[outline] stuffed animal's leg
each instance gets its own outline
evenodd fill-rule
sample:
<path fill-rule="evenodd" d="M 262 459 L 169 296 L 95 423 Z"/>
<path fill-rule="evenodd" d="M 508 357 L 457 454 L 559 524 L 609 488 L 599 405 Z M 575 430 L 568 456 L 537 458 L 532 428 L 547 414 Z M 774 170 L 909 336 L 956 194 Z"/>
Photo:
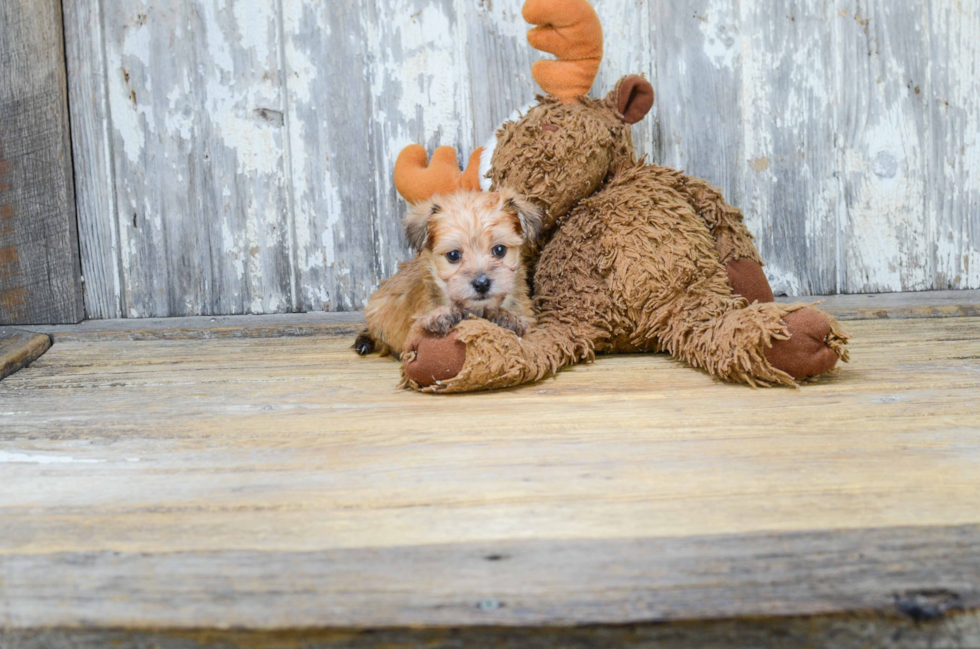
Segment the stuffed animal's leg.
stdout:
<path fill-rule="evenodd" d="M 734 294 L 745 297 L 749 303 L 774 303 L 774 294 L 762 267 L 762 263 L 751 234 L 745 226 L 741 211 L 727 203 L 720 192 L 704 180 L 665 168 L 663 175 L 665 182 L 683 196 L 708 227 L 715 241 L 715 246 Z M 789 313 L 782 318 L 792 336 L 789 340 L 773 339 L 772 347 L 766 351 L 766 356 L 774 366 L 799 379 L 823 373 L 832 369 L 838 360 L 847 360 L 846 342 L 848 338 L 833 318 L 815 308 L 804 308 Z"/>
<path fill-rule="evenodd" d="M 720 262 L 725 267 L 729 284 L 735 294 L 745 297 L 749 302 L 774 302 L 774 294 L 762 269 L 762 262 L 753 241 L 753 237 L 744 224 L 741 211 L 727 203 L 720 192 L 705 181 L 667 168 L 658 168 L 663 181 L 684 197 L 708 227 L 714 239 Z"/>
<path fill-rule="evenodd" d="M 847 361 L 846 335 L 832 317 L 804 304 L 755 303 L 744 308 L 732 308 L 724 300 L 710 301 L 675 306 L 664 330 L 656 335 L 659 346 L 674 356 L 725 380 L 756 385 L 794 385 L 795 381 L 829 372 L 841 360 Z"/>
<path fill-rule="evenodd" d="M 724 264 L 733 259 L 749 259 L 756 262 L 761 262 L 751 234 L 745 226 L 741 211 L 727 203 L 720 192 L 704 180 L 665 168 L 658 168 L 661 172 L 660 176 L 666 184 L 679 193 L 704 221 L 715 239 L 721 263 Z"/>
<path fill-rule="evenodd" d="M 760 385 L 793 384 L 795 379 L 828 372 L 843 355 L 844 334 L 828 316 L 812 308 L 810 316 L 788 316 L 809 307 L 756 301 L 752 304 L 733 294 L 706 221 L 697 217 L 690 199 L 664 186 L 659 169 L 643 168 L 621 186 L 613 183 L 607 191 L 608 201 L 605 205 L 593 198 L 588 207 L 600 211 L 602 218 L 591 217 L 588 221 L 605 223 L 603 251 L 607 260 L 599 265 L 609 269 L 609 292 L 615 304 L 623 304 L 632 329 L 628 342 L 614 335 L 615 351 L 662 349 L 723 379 Z M 653 196 L 658 200 L 650 207 L 635 197 Z"/>
<path fill-rule="evenodd" d="M 687 199 L 697 214 L 705 221 L 714 239 L 719 258 L 725 269 L 729 284 L 734 294 L 745 297 L 749 303 L 772 303 L 775 299 L 751 234 L 745 226 L 741 211 L 727 203 L 720 192 L 702 179 L 679 173 L 674 177 L 671 186 Z M 848 338 L 835 319 L 817 309 L 804 308 L 787 313 L 783 318 L 792 337 L 788 340 L 774 339 L 766 354 L 772 365 L 785 371 L 795 379 L 801 379 L 831 370 L 838 360 L 848 361 L 846 346 Z"/>

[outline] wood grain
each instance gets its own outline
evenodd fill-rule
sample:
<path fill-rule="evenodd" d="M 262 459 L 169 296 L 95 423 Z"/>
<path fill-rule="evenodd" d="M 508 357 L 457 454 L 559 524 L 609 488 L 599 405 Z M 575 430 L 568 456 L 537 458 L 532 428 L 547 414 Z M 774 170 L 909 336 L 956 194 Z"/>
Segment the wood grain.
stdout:
<path fill-rule="evenodd" d="M 927 209 L 931 219 L 935 244 L 935 287 L 943 289 L 980 285 L 980 176 L 976 172 L 980 164 L 980 75 L 976 74 L 978 51 L 977 44 L 980 40 L 980 14 L 967 4 L 954 0 L 933 0 L 928 3 L 930 32 L 928 58 L 930 62 L 928 88 L 929 113 L 933 142 L 929 163 L 932 177 L 944 182 L 930 182 Z"/>
<path fill-rule="evenodd" d="M 0 324 L 76 323 L 84 317 L 76 224 L 61 11 L 60 0 L 6 0 L 0 4 L 0 176 Z"/>
<path fill-rule="evenodd" d="M 558 627 L 754 617 L 775 618 L 790 614 L 867 613 L 898 616 L 897 605 L 905 593 L 941 593 L 933 598 L 961 611 L 980 608 L 976 578 L 980 576 L 980 526 L 782 534 L 667 538 L 504 541 L 293 553 L 244 551 L 137 554 L 128 552 L 0 555 L 0 575 L 5 579 L 0 622 L 14 628 L 86 627 L 192 629 L 241 627 L 252 630 L 323 628 L 347 629 L 425 626 Z"/>
<path fill-rule="evenodd" d="M 660 0 L 651 0 L 651 26 L 656 55 L 653 80 L 656 96 L 656 115 L 659 125 L 659 139 L 662 149 L 652 151 L 653 161 L 680 169 L 705 178 L 721 189 L 733 204 L 743 204 L 742 174 L 743 142 L 742 136 L 741 79 L 738 2 L 734 0 L 701 0 L 691 3 L 677 3 Z"/>
<path fill-rule="evenodd" d="M 26 367 L 51 347 L 51 340 L 48 336 L 11 328 L 0 327 L 0 380 Z"/>
<path fill-rule="evenodd" d="M 845 210 L 840 226 L 842 267 L 840 285 L 843 292 L 921 291 L 935 286 L 934 261 L 931 249 L 935 240 L 926 208 L 926 188 L 929 177 L 928 158 L 933 143 L 928 106 L 928 58 L 926 51 L 928 31 L 916 27 L 928 24 L 927 2 L 898 5 L 887 0 L 849 0 L 839 8 L 840 112 L 838 127 L 841 132 L 840 152 Z"/>
<path fill-rule="evenodd" d="M 399 223 L 404 207 L 391 185 L 391 170 L 396 153 L 409 142 L 456 146 L 463 160 L 514 110 L 534 100 L 529 64 L 541 56 L 526 45 L 520 0 L 337 2 L 283 0 L 279 3 L 154 0 L 137 7 L 101 7 L 101 0 L 68 0 L 66 8 L 78 178 L 87 307 L 98 318 L 356 310 L 410 252 Z M 938 0 L 895 8 L 884 0 L 832 4 L 815 0 L 699 0 L 682 6 L 667 0 L 595 1 L 606 31 L 606 55 L 592 94 L 603 97 L 625 73 L 647 74 L 658 97 L 650 115 L 633 129 L 639 153 L 710 180 L 744 211 L 778 294 L 811 294 L 980 288 L 980 186 L 973 171 L 980 163 L 978 81 L 980 18 L 960 1 Z"/>
<path fill-rule="evenodd" d="M 837 375 L 800 388 L 759 390 L 719 383 L 660 354 L 605 357 L 524 389 L 440 398 L 395 389 L 399 366 L 386 358 L 359 358 L 350 350 L 351 336 L 259 339 L 58 342 L 43 358 L 0 384 L 0 599 L 0 626 L 100 625 L 285 627 L 441 624 L 554 625 L 893 609 L 896 591 L 946 589 L 976 609 L 980 534 L 980 417 L 975 396 L 980 385 L 980 318 L 851 321 L 852 361 Z"/>
<path fill-rule="evenodd" d="M 466 30 L 466 46 L 469 53 L 466 57 L 467 77 L 470 88 L 473 120 L 472 140 L 462 142 L 462 153 L 485 143 L 502 123 L 511 117 L 515 111 L 532 102 L 536 94 L 541 92 L 531 77 L 530 66 L 543 55 L 527 45 L 526 33 L 530 26 L 525 23 L 521 14 L 522 0 L 480 0 L 472 3 L 458 3 L 463 9 L 462 20 Z M 633 3 L 597 3 L 597 12 L 629 10 Z M 599 78 L 595 86 L 597 92 L 608 92 L 612 85 L 607 87 L 609 80 Z"/>
<path fill-rule="evenodd" d="M 127 317 L 205 314 L 282 312 L 291 309 L 289 238 L 280 46 L 277 12 L 270 3 L 223 3 L 162 0 L 145 5 L 103 3 L 106 72 L 116 181 L 115 196 L 124 279 L 123 310 Z M 100 0 L 89 0 L 93 13 Z"/>
<path fill-rule="evenodd" d="M 404 249 L 396 235 L 386 254 L 379 254 L 379 239 L 382 245 L 396 223 L 379 204 L 388 202 L 391 186 L 383 183 L 369 126 L 376 94 L 368 82 L 373 72 L 368 52 L 371 35 L 367 34 L 364 17 L 365 5 L 358 3 L 313 3 L 296 0 L 282 2 L 286 121 L 289 138 L 295 284 L 295 309 L 303 311 L 335 311 L 361 307 L 363 298 L 373 290 L 381 273 L 382 257 L 389 259 Z M 328 60 L 337 64 L 322 65 Z"/>
<path fill-rule="evenodd" d="M 775 294 L 812 295 L 835 293 L 844 289 L 839 285 L 838 268 L 839 155 L 837 149 L 838 70 L 835 59 L 836 52 L 835 27 L 840 20 L 834 4 L 818 0 L 791 0 L 784 2 L 754 2 L 742 6 L 741 60 L 744 155 L 731 165 L 740 167 L 745 188 L 740 201 L 765 262 Z M 736 133 L 741 125 L 733 124 Z"/>
<path fill-rule="evenodd" d="M 111 133 L 112 124 L 106 76 L 105 43 L 100 0 L 63 0 L 64 36 L 69 79 L 68 83 L 75 185 L 81 264 L 86 279 L 84 297 L 86 316 L 91 319 L 121 318 L 125 313 L 123 306 L 126 283 L 122 273 L 118 215 L 115 194 L 116 188 Z"/>
<path fill-rule="evenodd" d="M 50 336 L 54 342 L 175 340 L 186 339 L 259 338 L 328 335 L 354 335 L 362 330 L 364 325 L 363 312 L 317 312 L 304 314 L 229 316 L 196 316 L 177 318 L 144 319 L 91 320 L 75 325 L 28 326 L 24 329 Z M 843 321 L 878 319 L 907 319 L 961 317 L 980 317 L 980 291 L 934 291 L 928 292 L 885 294 L 821 296 L 811 298 L 785 297 L 778 300 L 789 303 L 814 299 L 823 310 Z"/>
<path fill-rule="evenodd" d="M 819 302 L 819 308 L 843 321 L 881 319 L 906 319 L 964 317 L 980 317 L 980 291 L 972 290 L 960 291 L 935 291 L 921 292 L 827 296 L 811 298 Z M 787 297 L 777 299 L 777 301 L 789 303 L 808 300 L 808 298 Z"/>
<path fill-rule="evenodd" d="M 354 337 L 365 328 L 363 312 L 352 312 L 318 312 L 301 314 L 228 316 L 194 316 L 177 318 L 143 319 L 91 320 L 76 325 L 32 326 L 26 330 L 50 336 L 55 343 L 68 342 L 173 340 L 189 339 L 204 340 L 235 338 L 265 338 L 319 336 L 349 336 Z M 978 312 L 980 316 L 980 300 L 978 300 Z"/>

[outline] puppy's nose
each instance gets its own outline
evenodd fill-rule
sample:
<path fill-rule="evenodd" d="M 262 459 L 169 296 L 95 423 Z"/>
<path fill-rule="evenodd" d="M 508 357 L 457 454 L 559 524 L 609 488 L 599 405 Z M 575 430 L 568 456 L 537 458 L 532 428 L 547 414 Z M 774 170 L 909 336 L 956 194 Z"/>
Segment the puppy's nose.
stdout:
<path fill-rule="evenodd" d="M 472 281 L 471 284 L 477 293 L 484 296 L 489 290 L 493 281 L 485 275 L 481 275 Z"/>

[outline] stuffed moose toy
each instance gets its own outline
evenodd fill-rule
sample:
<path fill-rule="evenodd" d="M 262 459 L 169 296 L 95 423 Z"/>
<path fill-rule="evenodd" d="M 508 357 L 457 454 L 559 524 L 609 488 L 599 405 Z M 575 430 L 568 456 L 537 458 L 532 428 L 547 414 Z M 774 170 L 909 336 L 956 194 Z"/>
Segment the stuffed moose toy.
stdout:
<path fill-rule="evenodd" d="M 423 148 L 415 144 L 401 153 L 395 169 L 395 185 L 411 203 L 460 188 L 494 189 L 508 185 L 541 208 L 545 218 L 537 244 L 526 253 L 538 324 L 521 337 L 484 319 L 463 320 L 445 338 L 427 334 L 415 339 L 402 357 L 405 385 L 427 392 L 452 393 L 509 387 L 535 381 L 575 363 L 592 360 L 597 353 L 666 352 L 721 379 L 758 386 L 786 385 L 831 371 L 839 360 L 847 361 L 846 336 L 833 318 L 808 305 L 775 303 L 757 251 L 737 209 L 726 204 L 719 192 L 700 179 L 636 159 L 630 128 L 650 111 L 655 97 L 651 84 L 638 75 L 625 76 L 603 100 L 588 97 L 602 57 L 602 31 L 597 14 L 586 0 L 526 0 L 522 16 L 535 27 L 527 34 L 530 46 L 558 57 L 536 62 L 531 73 L 546 94 L 516 120 L 502 124 L 491 143 L 473 153 L 465 173 L 460 172 L 453 149 L 440 146 L 429 165 Z"/>

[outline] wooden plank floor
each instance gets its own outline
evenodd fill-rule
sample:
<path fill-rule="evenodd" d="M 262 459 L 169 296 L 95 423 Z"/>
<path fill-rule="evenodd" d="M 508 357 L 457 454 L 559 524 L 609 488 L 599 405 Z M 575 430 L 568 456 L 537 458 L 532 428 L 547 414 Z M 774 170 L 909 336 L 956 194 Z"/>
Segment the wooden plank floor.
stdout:
<path fill-rule="evenodd" d="M 661 355 L 607 357 L 522 389 L 438 398 L 395 389 L 399 370 L 392 360 L 354 356 L 349 336 L 125 341 L 83 336 L 59 343 L 34 364 L 0 383 L 0 628 L 274 629 L 446 626 L 556 626 L 905 610 L 925 596 L 939 612 L 980 609 L 980 318 L 848 322 L 853 360 L 837 374 L 800 388 L 759 390 L 723 384 Z"/>

